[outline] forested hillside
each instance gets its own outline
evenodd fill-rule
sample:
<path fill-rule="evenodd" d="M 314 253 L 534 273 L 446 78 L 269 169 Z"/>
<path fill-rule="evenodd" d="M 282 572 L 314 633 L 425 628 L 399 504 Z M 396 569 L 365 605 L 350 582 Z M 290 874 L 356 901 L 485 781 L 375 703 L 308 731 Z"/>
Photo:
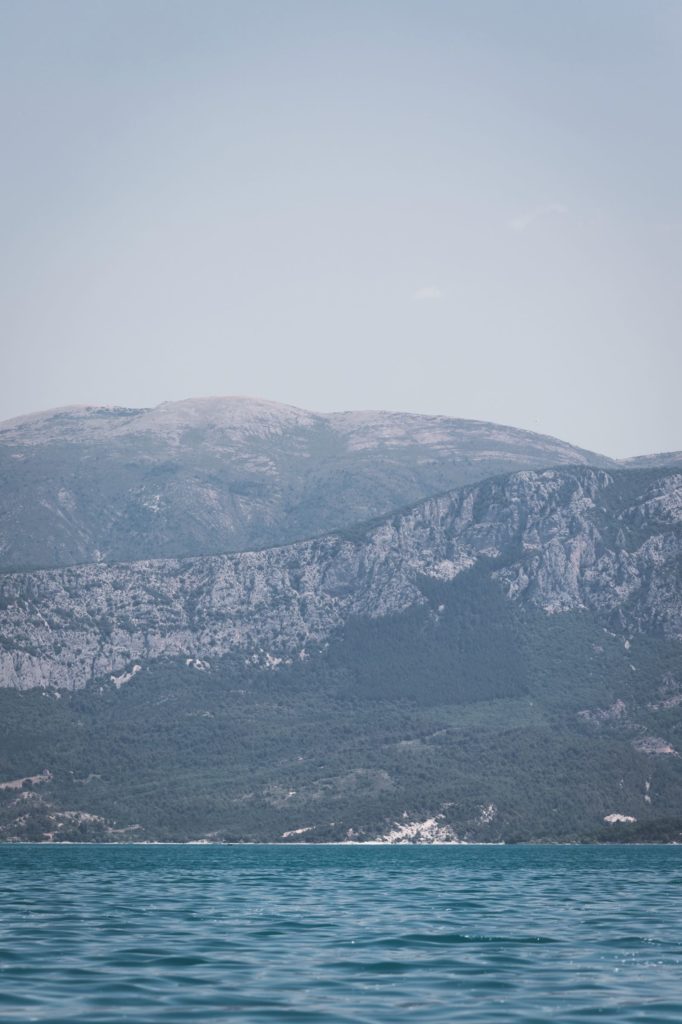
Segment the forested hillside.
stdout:
<path fill-rule="evenodd" d="M 4 688 L 0 688 L 0 838 L 19 839 L 282 841 L 462 841 L 676 839 L 682 835 L 682 477 L 673 470 L 616 470 L 568 467 L 501 477 L 435 497 L 397 514 L 315 540 L 258 552 L 4 574 L 0 579 L 0 642 Z"/>
<path fill-rule="evenodd" d="M 551 616 L 508 600 L 480 569 L 451 582 L 430 584 L 427 603 L 400 615 L 351 622 L 323 653 L 269 671 L 228 656 L 205 665 L 177 658 L 152 661 L 121 687 L 105 677 L 79 691 L 0 690 L 1 751 L 0 836 L 4 839 L 291 841 L 356 840 L 478 840 L 677 838 L 682 832 L 682 679 L 679 643 L 644 636 L 628 641 L 599 625 L 584 611 Z M 612 814 L 637 820 L 605 822 Z"/>

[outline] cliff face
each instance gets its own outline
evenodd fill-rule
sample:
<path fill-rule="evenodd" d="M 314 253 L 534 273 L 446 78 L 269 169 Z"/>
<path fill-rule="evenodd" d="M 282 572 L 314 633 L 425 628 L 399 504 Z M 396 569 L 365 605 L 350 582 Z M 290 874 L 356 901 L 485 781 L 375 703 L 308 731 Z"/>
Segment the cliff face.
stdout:
<path fill-rule="evenodd" d="M 269 547 L 315 536 L 403 508 L 429 496 L 500 473 L 565 464 L 614 465 L 608 460 L 552 438 L 489 423 L 387 412 L 319 414 L 256 399 L 218 398 L 166 403 L 154 409 L 66 408 L 0 423 L 0 569 L 43 568 L 90 562 L 198 555 Z"/>
<path fill-rule="evenodd" d="M 136 666 L 170 655 L 203 661 L 235 651 L 265 668 L 276 668 L 282 661 L 302 659 L 329 640 L 339 628 L 355 617 L 375 619 L 423 604 L 426 580 L 448 581 L 481 564 L 510 600 L 532 604 L 550 614 L 587 608 L 613 629 L 657 633 L 682 641 L 682 474 L 670 470 L 613 471 L 570 466 L 564 470 L 525 471 L 460 489 L 353 531 L 260 551 L 182 559 L 162 559 L 6 574 L 0 578 L 0 683 L 13 687 L 55 686 L 78 689 L 97 677 L 112 675 L 122 684 Z"/>

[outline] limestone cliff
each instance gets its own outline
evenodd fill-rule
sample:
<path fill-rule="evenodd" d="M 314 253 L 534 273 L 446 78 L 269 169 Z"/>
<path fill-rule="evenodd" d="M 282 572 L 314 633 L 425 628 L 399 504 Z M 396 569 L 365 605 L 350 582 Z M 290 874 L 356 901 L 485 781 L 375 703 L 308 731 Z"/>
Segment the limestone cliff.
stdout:
<path fill-rule="evenodd" d="M 99 677 L 128 678 L 138 664 L 171 654 L 204 662 L 222 654 L 240 652 L 254 663 L 270 669 L 289 659 L 306 658 L 354 616 L 375 618 L 401 612 L 423 601 L 424 580 L 449 580 L 481 563 L 512 601 L 528 602 L 551 614 L 587 608 L 613 629 L 659 633 L 682 641 L 682 474 L 670 470 L 608 471 L 581 466 L 541 471 L 525 471 L 455 490 L 363 527 L 289 545 L 257 551 L 181 559 L 162 559 L 13 573 L 0 576 L 0 683 L 14 687 L 52 686 L 78 688 Z"/>

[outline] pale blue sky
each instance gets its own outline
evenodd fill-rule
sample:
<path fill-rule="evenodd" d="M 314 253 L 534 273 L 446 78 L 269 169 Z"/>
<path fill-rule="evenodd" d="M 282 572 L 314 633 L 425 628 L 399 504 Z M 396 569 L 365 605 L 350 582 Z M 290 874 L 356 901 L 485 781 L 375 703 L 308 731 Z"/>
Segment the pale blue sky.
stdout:
<path fill-rule="evenodd" d="M 157 0 L 0 0 L 0 111 L 3 155 L 0 164 L 0 314 L 3 336 L 0 418 L 70 402 L 140 405 L 205 394 L 251 394 L 317 409 L 392 408 L 493 420 L 542 431 L 615 456 L 682 448 L 681 398 L 682 230 L 682 2 L 655 0 L 470 0 L 361 0 Z"/>

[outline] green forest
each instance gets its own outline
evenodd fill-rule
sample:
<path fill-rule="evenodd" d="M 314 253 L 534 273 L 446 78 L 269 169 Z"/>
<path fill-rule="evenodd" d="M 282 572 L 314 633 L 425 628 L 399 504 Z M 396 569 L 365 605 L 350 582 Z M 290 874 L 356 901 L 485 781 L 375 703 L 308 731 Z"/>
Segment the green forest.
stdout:
<path fill-rule="evenodd" d="M 242 657 L 221 658 L 202 671 L 178 658 L 151 662 L 119 689 L 105 678 L 77 691 L 0 689 L 0 783 L 13 782 L 12 788 L 0 788 L 0 839 L 44 841 L 328 841 L 377 839 L 396 823 L 437 817 L 458 839 L 490 842 L 672 840 L 682 837 L 682 759 L 675 753 L 652 752 L 652 738 L 682 750 L 682 694 L 678 698 L 679 646 L 660 638 L 640 636 L 627 643 L 585 613 L 549 616 L 506 600 L 482 568 L 444 584 L 424 583 L 427 603 L 400 616 L 351 622 L 328 646 L 302 661 L 265 670 Z M 637 820 L 610 824 L 603 820 L 614 813 Z"/>

